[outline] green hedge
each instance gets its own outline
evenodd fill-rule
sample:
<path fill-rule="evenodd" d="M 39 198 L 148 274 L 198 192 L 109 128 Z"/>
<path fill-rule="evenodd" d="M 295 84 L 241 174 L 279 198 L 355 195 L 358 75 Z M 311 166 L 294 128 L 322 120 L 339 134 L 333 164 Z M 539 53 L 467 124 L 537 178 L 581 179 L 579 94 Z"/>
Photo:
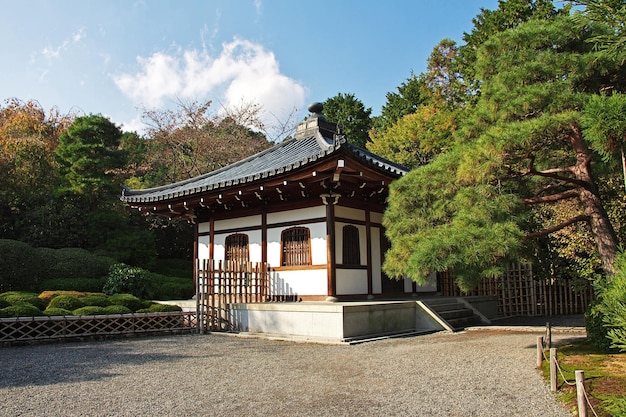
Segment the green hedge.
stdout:
<path fill-rule="evenodd" d="M 46 303 L 43 299 L 39 298 L 37 294 L 29 292 L 17 291 L 11 291 L 0 294 L 0 299 L 9 304 L 9 305 L 13 305 L 21 303 L 27 303 L 32 305 L 36 307 L 41 310 L 46 308 Z"/>
<path fill-rule="evenodd" d="M 131 294 L 116 294 L 109 297 L 111 304 L 124 306 L 128 308 L 133 312 L 143 308 L 147 307 L 142 300 L 135 296 Z"/>
<path fill-rule="evenodd" d="M 51 299 L 50 303 L 48 304 L 48 308 L 61 308 L 67 310 L 72 311 L 85 306 L 81 299 L 83 297 L 78 297 L 71 295 L 62 294 L 55 297 Z"/>
<path fill-rule="evenodd" d="M 83 316 L 100 315 L 104 315 L 108 314 L 105 308 L 104 307 L 96 306 L 86 306 L 73 310 L 72 313 L 75 316 Z"/>
<path fill-rule="evenodd" d="M 40 280 L 41 280 L 43 271 L 42 260 L 36 251 L 32 247 L 25 243 L 13 240 L 0 239 L 0 293 L 8 291 L 20 290 L 31 291 L 36 289 Z"/>
<path fill-rule="evenodd" d="M 86 292 L 101 292 L 106 278 L 100 278 L 91 279 L 81 278 L 66 278 L 44 279 L 39 285 L 39 291 L 49 291 L 62 290 Z"/>
<path fill-rule="evenodd" d="M 43 314 L 41 310 L 35 306 L 31 304 L 27 303 L 21 303 L 19 304 L 15 304 L 2 309 L 2 311 L 7 315 L 4 317 L 27 317 L 42 316 Z"/>
<path fill-rule="evenodd" d="M 48 308 L 42 312 L 44 313 L 42 314 L 49 316 L 67 316 L 72 315 L 72 311 L 61 308 L 56 308 L 52 307 L 54 308 Z"/>
<path fill-rule="evenodd" d="M 171 305 L 165 304 L 153 303 L 150 307 L 137 310 L 137 313 L 141 313 L 162 312 L 175 312 L 182 311 L 181 307 L 177 305 Z"/>

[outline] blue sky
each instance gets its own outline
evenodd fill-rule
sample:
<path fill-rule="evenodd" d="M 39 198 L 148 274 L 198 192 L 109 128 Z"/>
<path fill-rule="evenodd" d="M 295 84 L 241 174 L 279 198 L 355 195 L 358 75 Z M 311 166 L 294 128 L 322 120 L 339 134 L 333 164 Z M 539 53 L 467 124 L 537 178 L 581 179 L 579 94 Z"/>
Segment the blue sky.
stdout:
<path fill-rule="evenodd" d="M 62 114 L 77 110 L 80 114 L 101 113 L 126 130 L 142 131 L 141 110 L 173 107 L 177 101 L 212 99 L 214 109 L 253 102 L 261 105 L 266 124 L 285 119 L 295 109 L 304 116 L 309 103 L 324 100 L 339 93 L 352 93 L 377 115 L 385 101 L 385 94 L 396 89 L 411 74 L 425 71 L 426 60 L 435 45 L 445 37 L 462 43 L 462 34 L 472 29 L 472 19 L 483 9 L 497 8 L 497 0 L 392 0 L 388 2 L 365 0 L 320 0 L 316 1 L 286 0 L 19 0 L 1 0 L 0 27 L 2 75 L 0 79 L 0 98 L 35 99 L 47 110 L 56 105 Z"/>

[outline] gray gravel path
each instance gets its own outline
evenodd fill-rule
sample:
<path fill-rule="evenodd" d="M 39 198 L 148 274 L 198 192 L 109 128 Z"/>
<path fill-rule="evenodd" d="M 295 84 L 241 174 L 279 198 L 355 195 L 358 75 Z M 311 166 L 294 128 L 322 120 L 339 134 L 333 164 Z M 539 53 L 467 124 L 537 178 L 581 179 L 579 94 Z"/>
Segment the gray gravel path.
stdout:
<path fill-rule="evenodd" d="M 105 341 L 0 348 L 0 416 L 383 416 L 571 416 L 557 402 L 535 368 L 536 333 L 509 332 L 492 328 L 458 333 L 439 333 L 415 337 L 383 340 L 351 346 L 310 344 L 213 335 L 188 335 Z M 577 337 L 572 334 L 554 334 L 552 340 Z"/>

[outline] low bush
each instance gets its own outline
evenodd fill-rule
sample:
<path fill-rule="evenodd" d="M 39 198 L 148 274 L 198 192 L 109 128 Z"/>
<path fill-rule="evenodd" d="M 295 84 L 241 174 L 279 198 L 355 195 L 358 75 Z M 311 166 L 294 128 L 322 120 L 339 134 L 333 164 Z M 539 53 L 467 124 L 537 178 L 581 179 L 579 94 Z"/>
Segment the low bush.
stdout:
<path fill-rule="evenodd" d="M 6 313 L 7 317 L 32 317 L 39 316 L 43 315 L 42 311 L 34 305 L 24 302 L 19 303 L 11 305 L 1 310 Z"/>
<path fill-rule="evenodd" d="M 53 307 L 54 308 L 48 308 L 42 312 L 44 313 L 42 314 L 49 316 L 67 316 L 72 315 L 72 312 L 69 310 L 61 308 L 57 308 Z"/>
<path fill-rule="evenodd" d="M 176 305 L 172 305 L 156 303 L 152 303 L 148 308 L 144 308 L 136 311 L 139 313 L 162 312 L 173 312 L 182 311 L 182 308 Z"/>
<path fill-rule="evenodd" d="M 129 308 L 122 305 L 110 305 L 105 307 L 106 314 L 128 314 L 133 312 L 129 309 Z"/>
<path fill-rule="evenodd" d="M 63 290 L 85 292 L 101 292 L 107 278 L 103 277 L 101 278 L 93 278 L 89 279 L 85 278 L 64 278 L 44 279 L 39 285 L 39 289 L 42 291 L 51 291 L 63 289 Z"/>
<path fill-rule="evenodd" d="M 152 273 L 150 276 L 153 288 L 153 294 L 152 298 L 158 300 L 175 300 L 190 299 L 195 293 L 195 285 L 192 278 L 185 278 L 166 276 L 159 274 Z"/>
<path fill-rule="evenodd" d="M 40 248 L 34 249 L 46 260 L 45 264 L 47 267 L 46 274 L 50 279 L 69 278 L 75 278 L 90 279 L 101 278 L 106 276 L 111 265 L 116 262 L 112 258 L 95 255 L 85 249 L 77 248 L 62 248 L 58 249 Z"/>
<path fill-rule="evenodd" d="M 10 306 L 11 304 L 7 301 L 2 298 L 0 298 L 0 309 Z"/>
<path fill-rule="evenodd" d="M 11 291 L 0 294 L 0 298 L 10 305 L 14 305 L 20 303 L 28 303 L 36 307 L 41 310 L 45 308 L 46 304 L 45 300 L 39 298 L 37 294 L 29 292 L 17 291 Z"/>
<path fill-rule="evenodd" d="M 98 295 L 92 294 L 94 295 L 87 295 L 80 298 L 80 300 L 84 306 L 95 306 L 106 307 L 111 305 L 110 301 L 106 295 Z"/>
<path fill-rule="evenodd" d="M 72 311 L 85 306 L 85 305 L 79 297 L 73 295 L 65 294 L 61 294 L 51 299 L 50 303 L 48 304 L 48 308 L 60 308 Z"/>
<path fill-rule="evenodd" d="M 119 263 L 111 266 L 105 283 L 103 287 L 103 292 L 110 295 L 128 293 L 140 298 L 152 298 L 152 286 L 149 278 L 150 272 L 138 267 L 132 267 L 125 264 Z"/>
<path fill-rule="evenodd" d="M 617 273 L 610 278 L 596 281 L 594 285 L 597 296 L 596 301 L 590 305 L 585 317 L 588 336 L 589 340 L 595 347 L 604 351 L 611 349 L 617 349 L 621 351 L 626 351 L 626 253 L 620 253 L 616 256 L 615 265 Z"/>
<path fill-rule="evenodd" d="M 20 290 L 29 291 L 35 291 L 43 273 L 42 261 L 34 249 L 28 244 L 18 241 L 6 239 L 0 239 L 0 271 L 0 292 Z"/>
<path fill-rule="evenodd" d="M 85 294 L 87 293 L 76 291 L 75 291 L 53 290 L 55 291 L 44 291 L 39 294 L 38 297 L 42 299 L 48 304 L 52 298 L 56 297 L 60 295 L 71 295 L 77 297 L 82 297 L 88 294 Z"/>
<path fill-rule="evenodd" d="M 145 307 L 143 301 L 137 297 L 131 294 L 117 294 L 109 296 L 109 301 L 114 305 L 120 305 L 124 306 L 128 308 L 133 312 L 134 312 Z"/>
<path fill-rule="evenodd" d="M 106 309 L 105 307 L 95 306 L 86 306 L 73 310 L 72 313 L 75 316 L 83 316 L 102 315 L 106 315 L 107 313 Z"/>

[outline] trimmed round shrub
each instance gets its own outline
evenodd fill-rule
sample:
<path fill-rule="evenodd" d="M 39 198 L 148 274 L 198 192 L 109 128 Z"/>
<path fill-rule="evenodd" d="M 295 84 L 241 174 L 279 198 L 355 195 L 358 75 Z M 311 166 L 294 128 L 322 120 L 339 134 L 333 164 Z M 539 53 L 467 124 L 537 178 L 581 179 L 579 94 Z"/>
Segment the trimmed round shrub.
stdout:
<path fill-rule="evenodd" d="M 122 305 L 110 305 L 106 307 L 105 308 L 106 314 L 128 314 L 133 312 L 129 309 L 129 308 Z"/>
<path fill-rule="evenodd" d="M 106 295 L 87 295 L 85 296 L 80 298 L 80 300 L 83 304 L 85 306 L 95 306 L 106 307 L 111 305 L 111 303 Z"/>
<path fill-rule="evenodd" d="M 12 305 L 20 303 L 27 303 L 32 305 L 36 307 L 40 310 L 46 308 L 46 303 L 43 299 L 39 298 L 37 294 L 28 292 L 14 291 L 10 291 L 0 295 L 0 299 L 2 299 Z"/>
<path fill-rule="evenodd" d="M 53 307 L 54 308 L 48 308 L 42 312 L 44 313 L 42 314 L 49 316 L 65 316 L 72 315 L 72 312 L 69 310 L 61 308 L 57 308 Z"/>
<path fill-rule="evenodd" d="M 37 296 L 42 299 L 48 304 L 49 304 L 50 300 L 60 295 L 71 295 L 77 297 L 81 297 L 87 295 L 86 293 L 77 291 L 70 291 L 58 290 L 50 291 L 52 290 L 48 290 L 42 292 Z"/>
<path fill-rule="evenodd" d="M 143 269 L 138 267 L 132 267 L 123 263 L 119 263 L 111 266 L 105 283 L 103 287 L 103 292 L 110 295 L 128 293 L 140 298 L 152 298 L 152 291 L 149 271 Z"/>
<path fill-rule="evenodd" d="M 7 301 L 2 298 L 0 298 L 0 309 L 10 306 L 11 304 Z"/>
<path fill-rule="evenodd" d="M 162 304 L 158 303 L 154 303 L 150 305 L 150 307 L 137 310 L 137 313 L 161 312 L 175 312 L 182 311 L 182 308 L 177 305 Z"/>
<path fill-rule="evenodd" d="M 43 271 L 42 261 L 34 249 L 28 244 L 18 241 L 6 239 L 0 239 L 0 280 L 0 292 L 19 290 L 31 291 L 36 289 L 38 283 L 42 277 Z"/>
<path fill-rule="evenodd" d="M 131 294 L 116 294 L 109 297 L 109 301 L 114 305 L 120 305 L 124 306 L 128 308 L 133 312 L 145 307 L 142 300 L 135 296 Z"/>
<path fill-rule="evenodd" d="M 95 306 L 86 306 L 73 310 L 72 313 L 73 315 L 78 316 L 103 315 L 107 314 L 105 307 Z"/>
<path fill-rule="evenodd" d="M 73 311 L 86 305 L 80 300 L 82 299 L 73 295 L 65 294 L 61 294 L 51 299 L 50 304 L 49 302 L 48 308 L 60 308 Z"/>
<path fill-rule="evenodd" d="M 14 304 L 3 309 L 2 310 L 6 313 L 8 317 L 30 317 L 39 316 L 43 315 L 42 311 L 34 305 L 28 303 L 22 302 L 24 303 Z"/>

